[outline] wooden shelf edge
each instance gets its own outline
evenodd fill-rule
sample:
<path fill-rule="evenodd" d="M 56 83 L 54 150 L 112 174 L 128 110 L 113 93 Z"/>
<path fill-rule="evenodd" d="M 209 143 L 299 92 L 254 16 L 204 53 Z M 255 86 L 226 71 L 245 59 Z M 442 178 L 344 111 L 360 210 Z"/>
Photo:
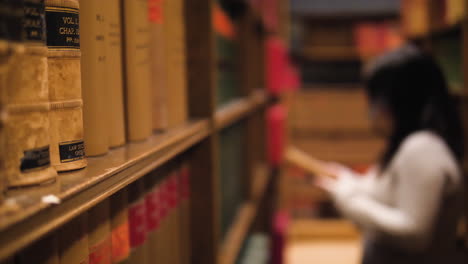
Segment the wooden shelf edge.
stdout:
<path fill-rule="evenodd" d="M 38 196 L 36 202 L 22 200 L 21 196 L 10 198 L 6 201 L 19 203 L 20 209 L 13 214 L 8 212 L 0 216 L 0 260 L 5 259 L 43 236 L 79 215 L 85 212 L 90 208 L 127 186 L 164 163 L 182 153 L 205 138 L 211 133 L 209 120 L 201 120 L 192 122 L 159 135 L 155 135 L 143 142 L 131 143 L 126 146 L 117 149 L 102 157 L 90 158 L 88 168 L 68 173 L 60 174 L 57 182 L 62 184 L 63 190 L 55 194 L 61 200 L 60 204 L 47 204 L 42 202 Z M 122 164 L 119 159 L 120 155 L 125 160 Z M 21 205 L 22 201 L 26 205 Z"/>
<path fill-rule="evenodd" d="M 254 222 L 257 217 L 261 202 L 265 194 L 268 185 L 271 179 L 271 175 L 266 165 L 257 165 L 254 177 L 257 178 L 252 189 L 252 196 L 251 201 L 244 203 L 239 209 L 235 219 L 222 244 L 219 251 L 218 262 L 221 264 L 235 264 L 243 244 L 247 237 Z"/>
<path fill-rule="evenodd" d="M 216 111 L 214 119 L 215 129 L 221 130 L 236 122 L 240 121 L 253 111 L 260 107 L 268 102 L 268 97 L 265 91 L 259 89 L 259 90 L 253 92 L 248 96 L 243 98 L 237 99 L 227 104 L 218 110 Z"/>

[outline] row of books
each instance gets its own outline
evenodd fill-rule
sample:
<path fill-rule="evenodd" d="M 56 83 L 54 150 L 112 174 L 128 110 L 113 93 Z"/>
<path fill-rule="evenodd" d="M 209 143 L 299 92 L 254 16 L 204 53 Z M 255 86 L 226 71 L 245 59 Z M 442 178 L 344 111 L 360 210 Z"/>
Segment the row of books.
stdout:
<path fill-rule="evenodd" d="M 236 23 L 221 6 L 220 4 L 216 3 L 213 9 L 212 22 L 215 34 L 216 49 L 217 89 L 217 102 L 218 106 L 221 106 L 240 96 L 239 81 L 240 76 L 238 63 L 240 62 L 238 58 L 239 52 L 239 47 Z"/>
<path fill-rule="evenodd" d="M 419 36 L 424 35 L 434 29 L 438 29 L 457 24 L 467 17 L 466 12 L 466 4 L 464 0 L 402 0 L 402 17 L 403 27 L 406 35 L 413 36 Z"/>
<path fill-rule="evenodd" d="M 142 141 L 151 136 L 154 131 L 160 131 L 180 125 L 187 120 L 187 105 L 184 20 L 183 11 L 183 0 L 101 0 L 1 0 L 0 8 L 0 94 L 2 161 L 7 188 L 37 185 L 54 179 L 58 172 L 79 169 L 87 165 L 86 156 L 105 155 L 111 147 L 119 147 L 130 141 Z"/>
<path fill-rule="evenodd" d="M 224 237 L 228 231 L 232 224 L 232 222 L 235 218 L 239 208 L 246 198 L 246 195 L 244 186 L 246 186 L 245 181 L 242 177 L 245 173 L 244 151 L 245 143 L 244 135 L 245 127 L 243 123 L 238 123 L 220 132 L 219 157 L 220 194 L 221 218 L 221 235 Z"/>
<path fill-rule="evenodd" d="M 366 60 L 376 56 L 384 52 L 397 48 L 403 44 L 403 38 L 400 32 L 400 28 L 396 23 L 390 22 L 360 22 L 354 26 L 354 31 L 355 45 L 357 50 L 360 57 Z"/>
<path fill-rule="evenodd" d="M 190 172 L 187 164 L 170 164 L 149 174 L 91 208 L 85 213 L 75 218 L 44 238 L 18 253 L 3 264 L 81 264 L 85 263 L 94 264 L 124 263 L 135 264 L 163 263 L 186 264 L 191 263 L 189 218 L 190 210 Z"/>

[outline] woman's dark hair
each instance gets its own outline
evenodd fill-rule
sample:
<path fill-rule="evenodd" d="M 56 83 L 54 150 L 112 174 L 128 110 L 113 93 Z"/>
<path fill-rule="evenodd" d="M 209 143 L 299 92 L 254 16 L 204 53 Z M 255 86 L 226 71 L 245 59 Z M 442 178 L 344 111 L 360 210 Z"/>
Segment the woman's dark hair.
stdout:
<path fill-rule="evenodd" d="M 365 72 L 365 84 L 370 103 L 382 105 L 390 112 L 394 122 L 393 130 L 388 141 L 387 146 L 381 158 L 381 169 L 386 168 L 402 143 L 407 136 L 414 132 L 422 130 L 429 130 L 442 137 L 456 158 L 460 161 L 463 155 L 463 132 L 459 113 L 455 101 L 449 93 L 446 80 L 440 68 L 433 57 L 423 52 L 413 45 L 406 45 L 396 50 L 383 55 L 375 60 Z"/>

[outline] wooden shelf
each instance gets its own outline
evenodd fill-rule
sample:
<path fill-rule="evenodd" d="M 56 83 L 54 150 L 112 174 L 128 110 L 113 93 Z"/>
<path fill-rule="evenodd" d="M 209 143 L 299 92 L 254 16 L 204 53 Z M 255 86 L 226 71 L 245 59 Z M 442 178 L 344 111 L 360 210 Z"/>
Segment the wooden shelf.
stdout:
<path fill-rule="evenodd" d="M 231 227 L 226 236 L 220 248 L 218 259 L 218 263 L 223 264 L 235 264 L 243 244 L 246 239 L 253 224 L 259 212 L 260 204 L 266 192 L 267 187 L 271 180 L 271 176 L 266 165 L 258 165 L 255 171 L 254 182 L 252 189 L 252 197 L 251 201 L 245 202 L 239 209 Z"/>
<path fill-rule="evenodd" d="M 84 169 L 66 173 L 61 173 L 58 180 L 54 183 L 36 188 L 28 193 L 18 190 L 10 191 L 4 207 L 0 214 L 0 259 L 8 257 L 37 239 L 86 211 L 93 206 L 117 192 L 164 163 L 182 153 L 199 142 L 210 134 L 211 128 L 208 120 L 202 120 L 192 122 L 164 133 L 155 135 L 147 140 L 136 143 L 131 143 L 111 151 L 105 156 L 90 158 L 88 167 Z M 42 195 L 53 193 L 61 203 L 53 204 L 42 202 Z"/>
<path fill-rule="evenodd" d="M 232 124 L 239 121 L 245 117 L 258 108 L 266 104 L 268 100 L 268 97 L 265 91 L 259 90 L 254 92 L 249 96 L 241 99 L 237 99 L 231 102 L 224 106 L 216 112 L 215 117 L 215 129 L 220 130 L 227 127 Z"/>

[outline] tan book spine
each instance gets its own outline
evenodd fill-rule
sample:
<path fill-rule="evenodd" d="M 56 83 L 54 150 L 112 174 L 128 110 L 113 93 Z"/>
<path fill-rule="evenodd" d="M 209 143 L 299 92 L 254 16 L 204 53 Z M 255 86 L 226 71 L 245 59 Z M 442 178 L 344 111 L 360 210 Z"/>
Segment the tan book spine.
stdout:
<path fill-rule="evenodd" d="M 8 187 L 14 187 L 40 184 L 53 179 L 57 176 L 56 171 L 50 166 L 49 137 L 49 110 L 47 78 L 47 48 L 45 44 L 45 24 L 43 19 L 44 11 L 44 2 L 37 0 L 27 0 L 15 7 L 21 9 L 23 16 L 19 22 L 21 33 L 25 36 L 24 45 L 18 44 L 11 44 L 12 55 L 10 62 L 6 84 L 6 110 L 9 117 L 5 127 L 5 169 Z"/>
<path fill-rule="evenodd" d="M 149 9 L 150 35 L 151 75 L 151 84 L 153 95 L 153 101 L 152 105 L 153 109 L 153 131 L 162 131 L 167 129 L 168 125 L 167 96 L 168 87 L 166 85 L 166 80 L 167 70 L 165 58 L 164 22 L 165 19 L 164 14 L 164 0 L 148 0 Z"/>
<path fill-rule="evenodd" d="M 27 248 L 20 252 L 17 256 L 16 260 L 16 264 L 29 264 L 33 263 L 36 264 L 59 264 L 58 245 L 58 239 L 56 234 L 52 234 L 36 242 Z"/>
<path fill-rule="evenodd" d="M 5 146 L 6 141 L 5 128 L 7 120 L 6 102 L 7 86 L 7 80 L 10 63 L 11 56 L 10 49 L 10 35 L 8 31 L 0 31 L 0 56 L 1 60 L 0 65 L 0 149 L 5 149 L 6 145 Z M 0 200 L 3 200 L 3 191 L 5 186 L 6 178 L 3 172 L 0 177 Z M 11 13 L 7 4 L 2 4 L 4 5 L 2 9 L 0 9 L 0 16 L 4 17 L 8 17 Z M 5 151 L 0 151 L 0 171 L 5 171 Z M 7 20 L 1 20 L 2 27 L 6 28 L 8 24 Z"/>
<path fill-rule="evenodd" d="M 51 150 L 51 161 L 53 166 L 59 171 L 65 171 L 83 168 L 87 165 L 84 148 L 83 117 L 82 109 L 81 78 L 80 60 L 81 54 L 80 50 L 79 15 L 79 4 L 78 0 L 45 0 L 46 8 L 47 39 L 48 51 L 49 81 L 49 95 L 51 106 L 50 118 Z"/>
<path fill-rule="evenodd" d="M 125 264 L 129 263 L 130 248 L 130 244 L 128 214 L 128 194 L 126 189 L 125 189 L 115 194 L 111 197 L 111 217 L 112 239 L 112 264 Z"/>
<path fill-rule="evenodd" d="M 107 103 L 106 72 L 106 24 L 104 15 L 105 9 L 102 1 L 90 0 L 80 0 L 80 19 L 81 53 L 82 91 L 84 107 L 83 111 L 85 146 L 87 156 L 97 156 L 107 153 L 109 146 L 108 126 L 109 122 Z"/>
<path fill-rule="evenodd" d="M 147 239 L 146 216 L 145 191 L 144 185 L 144 181 L 140 179 L 128 187 L 129 203 L 129 217 L 130 237 L 130 241 L 131 251 L 129 261 L 130 264 L 145 264 L 150 263 L 147 259 L 148 254 L 147 252 L 148 248 Z"/>
<path fill-rule="evenodd" d="M 164 35 L 166 50 L 166 65 L 170 70 L 167 71 L 167 77 L 166 87 L 169 87 L 168 92 L 168 126 L 171 128 L 182 124 L 187 121 L 188 117 L 187 107 L 186 74 L 185 26 L 183 12 L 183 0 L 170 0 L 164 1 L 164 15 L 165 19 L 164 28 Z"/>
<path fill-rule="evenodd" d="M 89 264 L 111 264 L 112 258 L 111 249 L 112 251 L 111 240 L 111 230 L 110 211 L 110 207 L 109 200 L 107 199 L 95 206 L 88 211 L 88 223 L 89 259 Z"/>
<path fill-rule="evenodd" d="M 147 0 L 123 0 L 124 28 L 125 57 L 126 101 L 127 136 L 130 141 L 138 141 L 147 139 L 152 133 L 152 95 L 150 81 L 149 21 L 147 13 L 148 7 Z"/>
<path fill-rule="evenodd" d="M 125 144 L 125 119 L 124 115 L 123 82 L 122 51 L 121 16 L 120 0 L 101 0 L 100 2 L 106 7 L 105 10 L 104 16 L 106 23 L 106 35 L 107 39 L 106 44 L 106 74 L 107 102 L 108 107 L 107 112 L 109 113 L 108 120 L 108 127 L 109 143 L 110 147 L 117 147 Z"/>
<path fill-rule="evenodd" d="M 88 238 L 87 231 L 87 214 L 82 214 L 63 226 L 58 230 L 59 242 L 59 256 L 61 264 L 88 264 L 89 262 Z"/>

